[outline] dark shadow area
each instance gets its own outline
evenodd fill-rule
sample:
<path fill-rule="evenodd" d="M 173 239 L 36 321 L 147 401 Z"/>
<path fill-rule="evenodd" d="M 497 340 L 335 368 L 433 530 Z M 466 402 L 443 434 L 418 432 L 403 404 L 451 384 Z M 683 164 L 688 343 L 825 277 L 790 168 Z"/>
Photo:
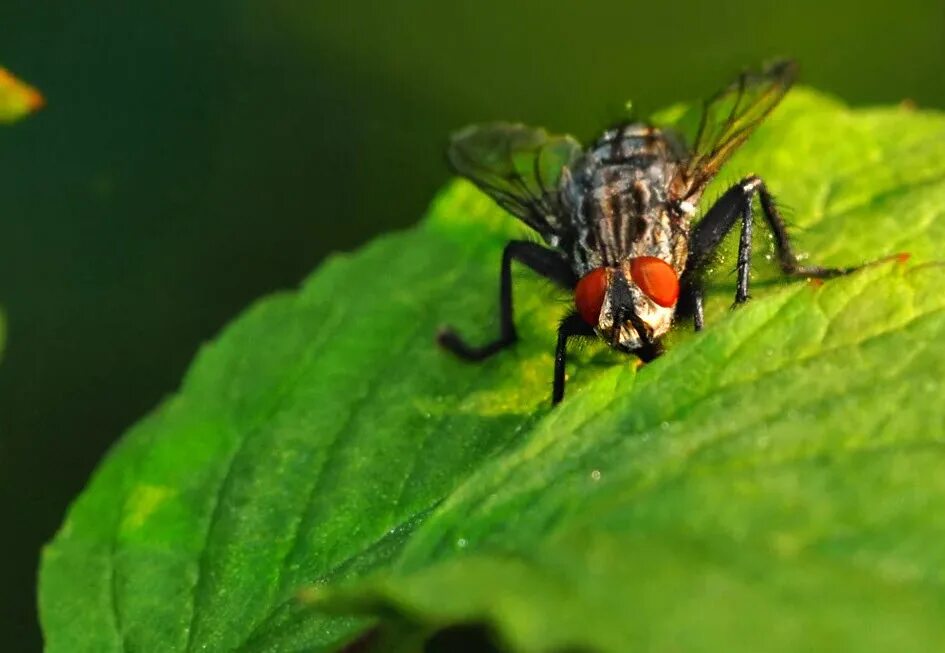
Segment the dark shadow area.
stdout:
<path fill-rule="evenodd" d="M 429 638 L 424 649 L 424 653 L 501 653 L 502 649 L 498 647 L 488 629 L 480 625 L 458 625 L 442 629 Z"/>

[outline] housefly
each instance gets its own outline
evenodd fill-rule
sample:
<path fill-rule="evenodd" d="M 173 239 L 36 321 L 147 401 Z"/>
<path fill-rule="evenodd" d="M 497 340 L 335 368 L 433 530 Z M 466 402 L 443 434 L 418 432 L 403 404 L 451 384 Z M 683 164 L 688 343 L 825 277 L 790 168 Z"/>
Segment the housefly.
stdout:
<path fill-rule="evenodd" d="M 791 246 L 785 224 L 763 179 L 751 174 L 727 190 L 692 227 L 706 185 L 781 100 L 795 80 L 796 66 L 792 61 L 779 61 L 758 72 L 746 72 L 705 103 L 694 141 L 688 149 L 673 133 L 642 122 L 628 122 L 606 131 L 585 150 L 572 136 L 548 134 L 545 130 L 517 124 L 495 123 L 466 127 L 452 136 L 447 156 L 452 167 L 539 234 L 546 245 L 525 241 L 510 241 L 503 251 L 500 274 L 500 336 L 483 346 L 471 346 L 450 328 L 438 333 L 438 343 L 461 358 L 479 362 L 516 342 L 517 336 L 513 318 L 511 263 L 515 260 L 574 293 L 574 307 L 558 326 L 552 401 L 556 405 L 564 396 L 567 343 L 570 338 L 598 335 L 614 348 L 648 361 L 660 353 L 660 340 L 678 317 L 692 317 L 696 331 L 703 328 L 703 278 L 721 241 L 737 224 L 741 227 L 736 268 L 735 305 L 748 300 L 755 196 L 772 234 L 780 267 L 786 275 L 823 278 L 842 274 L 850 270 L 801 265 Z"/>

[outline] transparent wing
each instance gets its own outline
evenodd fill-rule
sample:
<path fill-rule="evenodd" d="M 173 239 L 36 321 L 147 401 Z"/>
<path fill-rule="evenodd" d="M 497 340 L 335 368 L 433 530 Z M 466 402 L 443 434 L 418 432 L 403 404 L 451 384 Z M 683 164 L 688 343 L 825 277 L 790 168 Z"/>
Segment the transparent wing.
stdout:
<path fill-rule="evenodd" d="M 770 65 L 760 72 L 744 72 L 730 85 L 705 102 L 697 134 L 690 157 L 684 170 L 691 191 L 701 189 L 719 170 L 722 166 L 778 104 L 792 85 L 796 75 L 796 65 L 793 61 L 783 60 Z"/>
<path fill-rule="evenodd" d="M 452 135 L 448 153 L 449 162 L 457 173 L 469 179 L 504 208 L 548 239 L 569 229 L 560 206 L 558 186 L 563 170 L 582 154 L 580 144 L 570 136 L 550 135 L 543 129 L 508 123 L 491 123 L 469 126 Z"/>

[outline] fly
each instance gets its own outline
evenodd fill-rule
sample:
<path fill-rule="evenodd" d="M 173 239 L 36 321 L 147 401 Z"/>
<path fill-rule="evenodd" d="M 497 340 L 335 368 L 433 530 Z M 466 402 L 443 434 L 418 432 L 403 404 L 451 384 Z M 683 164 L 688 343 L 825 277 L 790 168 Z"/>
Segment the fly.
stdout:
<path fill-rule="evenodd" d="M 728 189 L 692 227 L 706 185 L 782 99 L 796 78 L 796 64 L 781 60 L 756 73 L 744 73 L 705 103 L 692 148 L 685 148 L 674 134 L 640 122 L 627 123 L 606 131 L 586 150 L 572 137 L 518 124 L 496 123 L 470 126 L 453 134 L 447 156 L 452 167 L 539 234 L 546 245 L 525 241 L 509 241 L 503 252 L 500 273 L 500 337 L 482 346 L 471 346 L 450 328 L 438 333 L 438 343 L 461 358 L 480 362 L 518 340 L 513 318 L 511 261 L 523 264 L 574 294 L 574 309 L 559 323 L 551 403 L 556 404 L 564 397 L 567 344 L 570 338 L 600 336 L 613 348 L 648 361 L 661 353 L 660 341 L 678 317 L 691 317 L 696 331 L 703 329 L 704 274 L 722 240 L 737 224 L 741 227 L 736 268 L 735 306 L 748 300 L 752 248 L 753 200 L 756 196 L 765 220 L 772 233 L 781 270 L 788 276 L 824 278 L 846 273 L 851 270 L 801 265 L 793 250 L 785 224 L 763 179 L 752 174 Z"/>

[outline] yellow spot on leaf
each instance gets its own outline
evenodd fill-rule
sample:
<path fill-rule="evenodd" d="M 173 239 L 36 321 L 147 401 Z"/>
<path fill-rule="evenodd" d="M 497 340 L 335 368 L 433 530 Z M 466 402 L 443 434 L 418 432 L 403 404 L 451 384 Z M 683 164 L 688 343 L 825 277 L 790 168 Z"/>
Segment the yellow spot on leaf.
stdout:
<path fill-rule="evenodd" d="M 138 485 L 131 491 L 125 506 L 125 512 L 122 524 L 122 530 L 133 530 L 141 527 L 154 512 L 170 497 L 176 493 L 174 489 L 166 486 L 146 485 Z"/>

